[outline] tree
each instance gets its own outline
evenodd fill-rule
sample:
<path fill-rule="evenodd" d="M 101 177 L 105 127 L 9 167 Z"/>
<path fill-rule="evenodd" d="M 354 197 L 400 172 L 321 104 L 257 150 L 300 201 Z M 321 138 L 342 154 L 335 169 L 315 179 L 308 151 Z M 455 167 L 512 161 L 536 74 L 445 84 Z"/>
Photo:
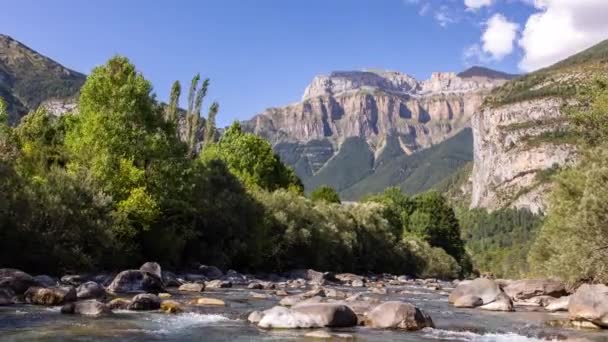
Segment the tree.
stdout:
<path fill-rule="evenodd" d="M 204 149 L 201 156 L 202 160 L 207 161 L 217 159 L 224 161 L 231 172 L 235 175 L 248 187 L 258 187 L 266 190 L 273 191 L 280 188 L 290 189 L 298 193 L 303 193 L 303 187 L 301 182 L 292 169 L 282 164 L 279 158 L 273 151 L 269 143 L 265 140 L 253 134 L 242 132 L 240 124 L 236 121 L 224 134 L 218 143 Z"/>
<path fill-rule="evenodd" d="M 179 99 L 181 95 L 181 86 L 179 81 L 175 81 L 172 86 L 170 96 L 170 100 L 167 109 L 166 117 L 167 121 L 176 125 L 178 124 Z"/>
<path fill-rule="evenodd" d="M 341 203 L 339 195 L 332 187 L 325 185 L 319 187 L 312 192 L 310 197 L 314 202 L 323 201 L 330 203 Z"/>

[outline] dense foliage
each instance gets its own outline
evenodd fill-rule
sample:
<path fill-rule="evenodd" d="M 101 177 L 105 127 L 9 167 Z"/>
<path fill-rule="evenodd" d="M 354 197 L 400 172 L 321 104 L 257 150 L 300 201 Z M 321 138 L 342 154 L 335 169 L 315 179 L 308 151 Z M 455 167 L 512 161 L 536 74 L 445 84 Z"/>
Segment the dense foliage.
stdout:
<path fill-rule="evenodd" d="M 198 115 L 210 81 L 205 80 L 199 88 L 199 75 L 193 79 L 186 112 L 177 109 L 181 89 L 179 82 L 173 85 L 169 105 L 159 104 L 154 98 L 151 85 L 125 57 L 114 57 L 106 64 L 94 69 L 81 91 L 78 113 L 56 117 L 40 110 L 29 113 L 15 129 L 7 125 L 5 110 L 0 108 L 0 266 L 18 267 L 33 272 L 57 273 L 69 270 L 116 269 L 137 265 L 146 260 L 155 260 L 169 267 L 181 267 L 197 262 L 248 270 L 278 271 L 309 267 L 325 270 L 359 272 L 385 272 L 447 278 L 458 276 L 467 262 L 454 213 L 442 196 L 435 192 L 409 197 L 397 189 L 391 189 L 362 203 L 341 205 L 336 192 L 323 187 L 310 199 L 304 198 L 302 184 L 291 169 L 282 164 L 268 142 L 252 134 L 244 133 L 236 122 L 218 140 L 214 123 L 219 107 L 212 103 L 206 121 Z"/>
<path fill-rule="evenodd" d="M 586 281 L 608 282 L 608 272 L 605 261 L 608 256 L 608 143 L 608 85 L 603 79 L 597 82 L 580 94 L 578 104 L 570 113 L 573 125 L 581 138 L 581 159 L 578 165 L 565 169 L 558 173 L 550 201 L 550 206 L 547 217 L 530 252 L 529 261 L 535 274 L 560 277 L 571 282 Z"/>
<path fill-rule="evenodd" d="M 316 201 L 314 202 L 320 201 L 324 201 L 330 203 L 341 203 L 339 195 L 332 187 L 325 185 L 319 187 L 312 192 L 310 196 L 311 200 Z"/>

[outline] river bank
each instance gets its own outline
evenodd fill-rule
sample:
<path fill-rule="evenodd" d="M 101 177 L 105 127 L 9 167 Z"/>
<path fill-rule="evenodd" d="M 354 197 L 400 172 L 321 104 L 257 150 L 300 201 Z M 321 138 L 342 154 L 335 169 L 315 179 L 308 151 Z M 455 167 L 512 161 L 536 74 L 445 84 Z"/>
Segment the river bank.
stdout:
<path fill-rule="evenodd" d="M 480 280 L 468 281 L 445 281 L 433 279 L 412 279 L 404 276 L 337 274 L 303 270 L 283 274 L 245 275 L 233 271 L 223 272 L 213 266 L 203 266 L 197 270 L 175 274 L 157 268 L 149 262 L 140 269 L 117 274 L 73 275 L 56 278 L 45 276 L 34 277 L 12 270 L 0 269 L 0 288 L 24 293 L 16 293 L 0 307 L 0 340 L 133 340 L 200 340 L 217 341 L 298 340 L 318 338 L 375 341 L 455 340 L 459 341 L 530 340 L 606 340 L 608 334 L 603 330 L 565 328 L 563 322 L 569 322 L 567 311 L 549 312 L 546 307 L 550 297 L 566 294 L 557 283 Z M 477 290 L 483 297 L 508 295 L 517 297 L 509 311 L 489 311 L 482 308 L 485 304 L 462 307 L 462 301 L 454 303 L 457 294 L 475 297 Z M 382 314 L 391 316 L 388 325 L 370 321 L 370 313 L 388 303 L 408 303 L 405 308 L 415 307 L 414 315 L 382 309 Z M 355 314 L 354 322 L 332 313 L 333 325 L 323 321 L 328 313 L 309 311 L 345 305 Z M 273 317 L 265 317 L 264 310 L 281 307 Z M 268 326 L 290 325 L 304 329 L 273 329 Z M 499 291 L 493 294 L 488 285 L 497 284 Z M 95 301 L 98 305 L 82 305 Z M 302 315 L 302 307 L 309 312 Z M 427 316 L 433 323 L 424 321 Z M 266 324 L 259 323 L 264 317 Z"/>

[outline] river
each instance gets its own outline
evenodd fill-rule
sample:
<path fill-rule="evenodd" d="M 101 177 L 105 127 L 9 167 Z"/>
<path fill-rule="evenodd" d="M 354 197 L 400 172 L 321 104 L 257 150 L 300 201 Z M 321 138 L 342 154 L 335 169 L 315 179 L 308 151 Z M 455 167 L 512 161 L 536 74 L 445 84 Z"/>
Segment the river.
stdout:
<path fill-rule="evenodd" d="M 241 288 L 206 290 L 203 296 L 222 299 L 228 304 L 224 307 L 195 307 L 192 312 L 173 315 L 157 312 L 140 312 L 118 311 L 111 316 L 100 318 L 91 318 L 61 314 L 58 307 L 50 307 L 27 305 L 0 306 L 0 341 L 202 341 L 311 341 L 305 334 L 311 330 L 262 330 L 248 323 L 246 317 L 252 311 L 270 308 L 278 302 L 278 298 L 260 300 L 251 298 L 250 290 Z M 437 327 L 414 332 L 391 330 L 378 330 L 362 327 L 343 329 L 326 329 L 327 331 L 351 335 L 355 341 L 544 341 L 549 340 L 608 341 L 608 332 L 600 331 L 557 328 L 546 326 L 547 321 L 567 319 L 567 313 L 547 313 L 538 308 L 518 307 L 516 312 L 489 312 L 476 309 L 455 309 L 448 304 L 446 292 L 431 290 L 421 286 L 409 285 L 405 286 L 389 286 L 389 295 L 368 295 L 383 300 L 401 300 L 414 304 L 429 314 Z M 187 302 L 193 295 L 173 292 L 173 299 Z M 356 289 L 348 287 L 337 287 L 352 294 Z"/>

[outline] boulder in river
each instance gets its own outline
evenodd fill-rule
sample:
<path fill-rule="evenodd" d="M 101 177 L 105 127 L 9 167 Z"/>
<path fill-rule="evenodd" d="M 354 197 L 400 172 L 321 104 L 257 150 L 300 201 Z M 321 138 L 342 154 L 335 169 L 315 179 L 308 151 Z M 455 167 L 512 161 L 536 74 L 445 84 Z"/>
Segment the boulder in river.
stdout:
<path fill-rule="evenodd" d="M 199 272 L 206 277 L 210 279 L 219 279 L 223 277 L 224 273 L 218 268 L 214 266 L 201 265 L 200 267 L 199 265 Z"/>
<path fill-rule="evenodd" d="M 39 275 L 34 277 L 35 280 L 43 287 L 54 287 L 58 285 L 58 280 L 54 278 L 47 275 Z"/>
<path fill-rule="evenodd" d="M 25 301 L 30 304 L 41 305 L 62 305 L 66 303 L 76 301 L 77 297 L 76 289 L 72 286 L 64 286 L 60 287 L 49 288 L 35 287 L 30 287 L 24 294 Z"/>
<path fill-rule="evenodd" d="M 123 298 L 116 298 L 107 303 L 111 310 L 127 310 L 131 302 L 130 300 Z"/>
<path fill-rule="evenodd" d="M 68 314 L 76 314 L 86 316 L 96 317 L 104 315 L 107 315 L 112 313 L 110 306 L 96 300 L 86 300 L 73 303 L 69 303 L 65 305 L 61 308 L 61 313 Z"/>
<path fill-rule="evenodd" d="M 7 288 L 0 288 L 0 306 L 9 305 L 14 304 L 14 292 L 11 290 Z"/>
<path fill-rule="evenodd" d="M 223 300 L 214 298 L 213 298 L 202 297 L 191 300 L 189 303 L 192 305 L 213 306 L 225 306 L 226 304 Z"/>
<path fill-rule="evenodd" d="M 431 317 L 413 305 L 412 304 L 398 301 L 390 301 L 379 305 L 366 314 L 365 325 L 373 328 L 392 329 L 419 330 L 428 327 L 435 327 Z"/>
<path fill-rule="evenodd" d="M 480 306 L 479 308 L 484 310 L 493 311 L 506 311 L 504 312 L 514 311 L 513 307 L 513 303 L 510 297 L 503 293 L 500 293 L 493 302 L 486 304 Z"/>
<path fill-rule="evenodd" d="M 231 288 L 233 284 L 232 283 L 231 281 L 219 280 L 213 280 L 205 283 L 205 287 L 210 288 Z"/>
<path fill-rule="evenodd" d="M 72 286 L 77 287 L 88 280 L 88 276 L 87 275 L 75 274 L 71 274 L 69 275 L 65 275 L 61 278 L 60 282 L 65 285 L 69 285 Z"/>
<path fill-rule="evenodd" d="M 163 287 L 162 280 L 151 273 L 138 270 L 127 270 L 119 273 L 108 287 L 108 291 L 115 293 L 139 293 L 143 292 L 154 293 L 158 293 L 163 291 Z"/>
<path fill-rule="evenodd" d="M 78 299 L 98 299 L 105 298 L 107 294 L 105 288 L 99 284 L 93 281 L 88 281 L 78 286 L 77 290 L 77 295 Z"/>
<path fill-rule="evenodd" d="M 455 299 L 453 303 L 454 307 L 465 308 L 472 308 L 477 307 L 483 305 L 483 300 L 479 297 L 472 295 L 463 295 L 465 296 L 460 296 Z"/>
<path fill-rule="evenodd" d="M 448 302 L 453 304 L 462 297 L 467 296 L 472 296 L 480 298 L 483 304 L 487 304 L 495 301 L 498 295 L 502 293 L 500 288 L 494 280 L 483 278 L 479 278 L 466 282 L 461 282 L 450 294 L 448 298 Z"/>
<path fill-rule="evenodd" d="M 562 311 L 568 311 L 570 299 L 571 296 L 562 296 L 562 297 L 555 299 L 554 300 L 549 302 L 545 307 L 546 310 L 551 312 Z"/>
<path fill-rule="evenodd" d="M 165 300 L 161 302 L 160 310 L 166 313 L 175 314 L 180 313 L 184 311 L 180 303 L 176 301 L 170 300 Z"/>
<path fill-rule="evenodd" d="M 128 310 L 139 311 L 143 311 L 156 310 L 160 309 L 161 305 L 161 299 L 157 296 L 153 294 L 147 293 L 142 293 L 144 294 L 139 294 L 134 297 L 131 301 L 130 305 L 128 306 Z"/>
<path fill-rule="evenodd" d="M 178 287 L 182 285 L 183 283 L 174 273 L 167 271 L 162 271 L 162 279 L 164 286 L 171 287 Z"/>
<path fill-rule="evenodd" d="M 339 304 L 327 303 L 322 303 L 318 304 L 311 304 L 289 309 L 284 307 L 278 306 L 264 312 L 261 320 L 259 321 L 258 326 L 262 328 L 282 328 L 286 329 L 303 328 L 340 327 L 351 327 L 357 325 L 357 316 L 348 306 Z"/>
<path fill-rule="evenodd" d="M 568 310 L 570 319 L 574 321 L 587 321 L 604 328 L 608 328 L 608 286 L 601 284 L 596 284 L 592 285 L 588 284 L 583 284 L 578 288 L 574 294 L 570 296 Z"/>
<path fill-rule="evenodd" d="M 203 292 L 205 289 L 205 284 L 201 283 L 185 283 L 178 288 L 179 291 L 192 292 Z"/>
<path fill-rule="evenodd" d="M 15 269 L 11 269 L 5 268 L 0 270 L 0 288 L 5 288 L 9 289 L 16 295 L 21 295 L 25 293 L 30 287 L 37 286 L 41 286 L 42 284 L 35 280 L 35 278 L 28 274 L 22 271 Z"/>
<path fill-rule="evenodd" d="M 504 292 L 514 301 L 519 301 L 528 299 L 539 296 L 543 296 L 560 297 L 568 294 L 564 283 L 558 280 L 552 279 L 523 279 L 521 280 L 511 281 L 503 288 Z"/>
<path fill-rule="evenodd" d="M 151 274 L 160 279 L 162 279 L 162 271 L 161 267 L 158 263 L 154 262 L 146 262 L 140 267 L 140 271 L 145 272 Z"/>

